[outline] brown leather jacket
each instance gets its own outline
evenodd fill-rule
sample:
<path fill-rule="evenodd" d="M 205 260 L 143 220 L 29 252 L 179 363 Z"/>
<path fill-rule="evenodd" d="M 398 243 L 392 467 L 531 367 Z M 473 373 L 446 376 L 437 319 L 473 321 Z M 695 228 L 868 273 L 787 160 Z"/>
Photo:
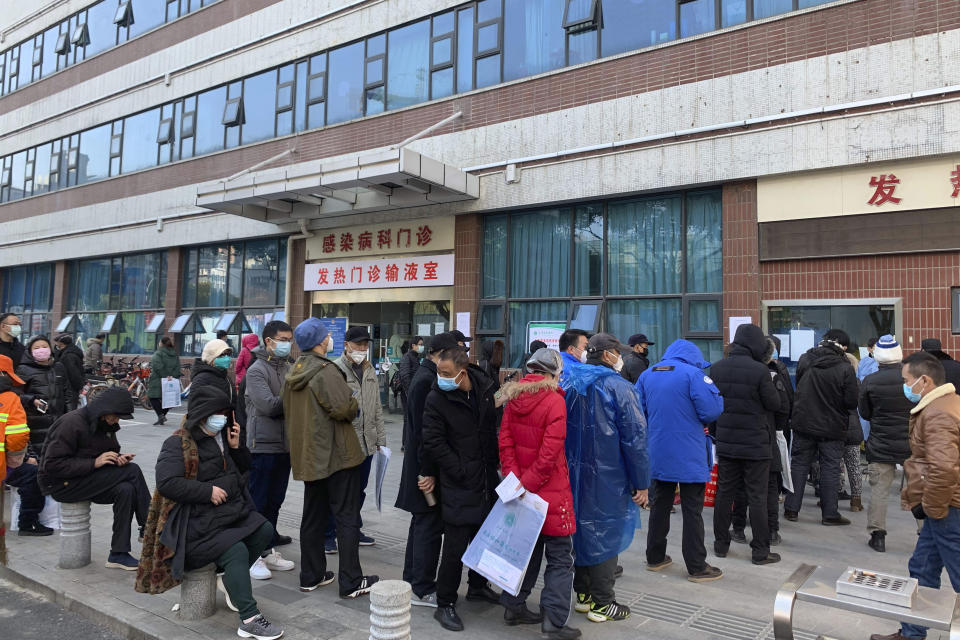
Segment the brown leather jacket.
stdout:
<path fill-rule="evenodd" d="M 939 519 L 947 516 L 950 507 L 960 508 L 960 397 L 956 394 L 954 384 L 944 384 L 928 393 L 911 411 L 909 425 L 911 456 L 904 464 L 907 483 L 901 495 L 902 508 L 907 509 L 921 503 L 924 511 L 930 518 Z"/>

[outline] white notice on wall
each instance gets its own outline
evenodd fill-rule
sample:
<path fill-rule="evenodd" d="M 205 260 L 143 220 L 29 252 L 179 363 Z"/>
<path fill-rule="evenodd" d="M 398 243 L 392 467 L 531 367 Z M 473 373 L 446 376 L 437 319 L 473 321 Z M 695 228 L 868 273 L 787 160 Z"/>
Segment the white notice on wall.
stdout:
<path fill-rule="evenodd" d="M 794 361 L 799 360 L 800 356 L 810 349 L 814 347 L 815 343 L 815 332 L 811 329 L 798 329 L 790 331 L 790 344 L 791 348 L 790 355 L 790 359 Z"/>
<path fill-rule="evenodd" d="M 729 319 L 729 341 L 733 343 L 737 329 L 742 325 L 752 323 L 752 317 L 748 316 L 731 316 Z"/>
<path fill-rule="evenodd" d="M 456 330 L 462 332 L 464 336 L 470 336 L 470 312 L 458 312 L 456 315 Z"/>
<path fill-rule="evenodd" d="M 445 326 L 444 322 L 437 322 L 434 324 L 435 330 L 435 335 L 437 335 L 444 332 L 445 330 Z"/>
<path fill-rule="evenodd" d="M 422 337 L 425 336 L 429 336 L 430 334 L 431 325 L 428 323 L 418 323 L 417 328 L 418 326 L 417 334 Z"/>
<path fill-rule="evenodd" d="M 781 346 L 780 344 L 779 354 L 780 358 L 789 359 L 791 354 L 790 347 L 790 338 L 789 334 L 773 334 L 773 338 L 774 337 L 780 340 Z"/>

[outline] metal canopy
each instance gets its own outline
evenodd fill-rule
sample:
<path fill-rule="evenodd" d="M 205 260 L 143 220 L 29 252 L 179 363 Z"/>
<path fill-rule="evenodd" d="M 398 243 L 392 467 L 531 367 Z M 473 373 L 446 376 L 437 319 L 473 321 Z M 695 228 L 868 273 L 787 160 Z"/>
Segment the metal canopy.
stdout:
<path fill-rule="evenodd" d="M 302 219 L 315 219 L 330 215 L 346 215 L 475 199 L 479 197 L 479 178 L 404 147 L 395 149 L 367 151 L 331 159 L 325 159 L 248 173 L 234 178 L 205 183 L 198 186 L 196 204 L 200 207 L 278 224 L 290 223 Z"/>

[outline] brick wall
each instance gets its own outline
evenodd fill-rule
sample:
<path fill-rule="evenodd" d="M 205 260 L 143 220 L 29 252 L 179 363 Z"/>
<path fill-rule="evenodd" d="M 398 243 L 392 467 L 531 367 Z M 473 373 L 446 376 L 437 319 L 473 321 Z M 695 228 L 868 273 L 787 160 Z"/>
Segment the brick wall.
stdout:
<path fill-rule="evenodd" d="M 759 325 L 760 298 L 759 293 L 758 262 L 757 190 L 755 181 L 726 183 L 722 189 L 722 249 L 724 341 L 729 337 L 728 318 L 732 316 L 749 316 Z"/>
<path fill-rule="evenodd" d="M 478 301 L 480 296 L 481 245 L 482 241 L 482 217 L 478 214 L 468 214 L 455 217 L 455 263 L 453 312 L 471 312 L 470 336 L 474 335 L 477 322 Z M 455 316 L 450 317 L 450 329 L 456 328 Z M 477 354 L 471 351 L 471 356 L 475 358 Z"/>
<path fill-rule="evenodd" d="M 289 289 L 290 293 L 289 308 L 289 315 L 286 320 L 293 328 L 311 315 L 310 293 L 304 291 L 304 265 L 306 261 L 306 240 L 293 240 L 293 244 L 290 254 L 286 257 L 292 266 Z"/>
<path fill-rule="evenodd" d="M 760 285 L 763 299 L 901 298 L 903 305 L 903 327 L 898 329 L 898 338 L 907 354 L 918 349 L 922 338 L 939 337 L 948 353 L 960 355 L 960 337 L 950 334 L 951 319 L 950 286 L 960 286 L 960 252 L 935 253 L 824 259 L 811 259 L 800 261 L 765 262 L 760 265 Z"/>

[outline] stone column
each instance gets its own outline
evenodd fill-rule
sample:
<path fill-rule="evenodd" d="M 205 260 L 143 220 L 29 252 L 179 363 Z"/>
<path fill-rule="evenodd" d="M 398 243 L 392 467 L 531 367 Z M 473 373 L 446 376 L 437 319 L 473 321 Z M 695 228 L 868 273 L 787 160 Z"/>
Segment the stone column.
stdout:
<path fill-rule="evenodd" d="M 369 640 L 407 640 L 411 639 L 410 624 L 410 615 L 412 591 L 410 584 L 400 580 L 386 580 L 376 583 L 370 590 L 370 619 L 371 623 Z"/>
<path fill-rule="evenodd" d="M 91 560 L 90 503 L 91 502 L 79 502 L 75 503 L 61 503 L 60 556 L 58 566 L 63 569 L 75 569 L 87 566 Z"/>
<path fill-rule="evenodd" d="M 216 610 L 216 576 L 214 564 L 210 564 L 197 570 L 185 571 L 183 581 L 180 587 L 180 599 L 179 618 L 187 620 L 197 620 L 213 616 Z"/>

